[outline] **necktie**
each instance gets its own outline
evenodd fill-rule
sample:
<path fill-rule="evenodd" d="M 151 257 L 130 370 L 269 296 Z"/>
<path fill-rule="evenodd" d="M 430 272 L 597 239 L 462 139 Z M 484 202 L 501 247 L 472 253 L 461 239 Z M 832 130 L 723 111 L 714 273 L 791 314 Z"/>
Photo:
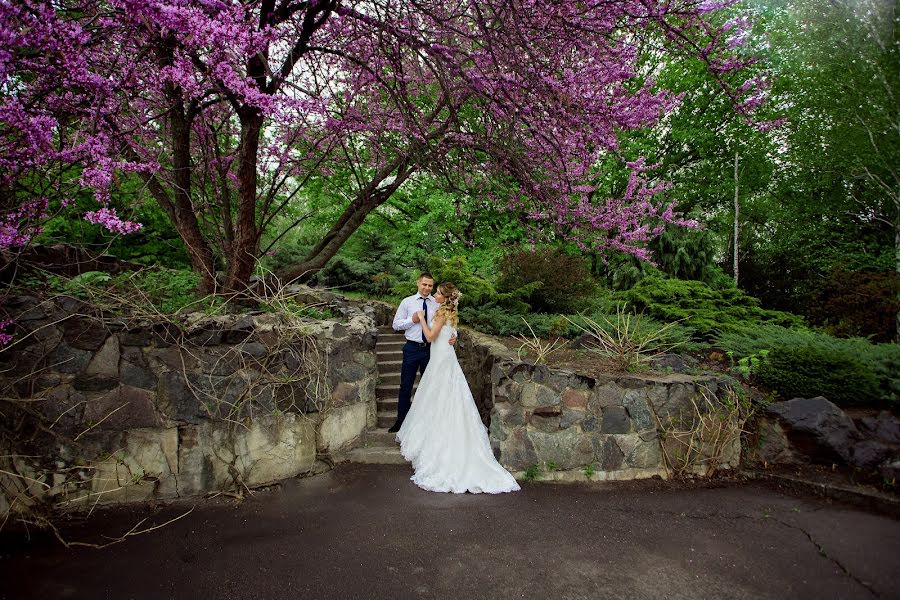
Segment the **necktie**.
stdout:
<path fill-rule="evenodd" d="M 428 310 L 427 305 L 427 298 L 423 298 L 422 300 L 423 304 L 422 303 L 423 308 L 425 321 L 427 321 L 427 314 Z M 422 342 L 427 342 L 424 331 L 424 327 L 423 325 L 422 332 Z"/>

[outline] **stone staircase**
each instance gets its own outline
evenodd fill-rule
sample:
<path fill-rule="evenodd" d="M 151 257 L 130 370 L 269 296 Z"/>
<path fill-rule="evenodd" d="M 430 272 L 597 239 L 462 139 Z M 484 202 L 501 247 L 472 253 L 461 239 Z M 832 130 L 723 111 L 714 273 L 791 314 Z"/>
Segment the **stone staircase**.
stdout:
<path fill-rule="evenodd" d="M 395 434 L 388 432 L 388 428 L 395 422 L 396 418 L 402 356 L 402 348 L 405 343 L 404 334 L 394 332 L 390 326 L 380 326 L 378 330 L 376 349 L 378 376 L 378 383 L 376 387 L 377 413 L 377 428 L 366 431 L 362 445 L 348 453 L 347 458 L 350 462 L 374 464 L 402 464 L 406 462 L 400 453 L 399 446 L 395 440 Z M 413 395 L 416 388 L 414 384 Z"/>

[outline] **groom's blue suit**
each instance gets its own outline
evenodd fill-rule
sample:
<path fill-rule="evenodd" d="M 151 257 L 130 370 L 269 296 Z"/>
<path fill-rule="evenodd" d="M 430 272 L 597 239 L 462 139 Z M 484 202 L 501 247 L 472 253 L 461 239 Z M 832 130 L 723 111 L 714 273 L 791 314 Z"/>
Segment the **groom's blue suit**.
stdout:
<path fill-rule="evenodd" d="M 397 421 L 391 429 L 395 430 L 399 428 L 409 411 L 411 404 L 412 389 L 417 373 L 425 371 L 430 357 L 430 345 L 425 338 L 421 324 L 412 322 L 412 315 L 421 310 L 425 310 L 429 323 L 439 306 L 432 296 L 423 297 L 419 294 L 415 294 L 404 299 L 400 304 L 393 320 L 393 327 L 395 331 L 405 331 L 406 343 L 403 348 L 400 387 L 398 398 L 398 408 Z"/>

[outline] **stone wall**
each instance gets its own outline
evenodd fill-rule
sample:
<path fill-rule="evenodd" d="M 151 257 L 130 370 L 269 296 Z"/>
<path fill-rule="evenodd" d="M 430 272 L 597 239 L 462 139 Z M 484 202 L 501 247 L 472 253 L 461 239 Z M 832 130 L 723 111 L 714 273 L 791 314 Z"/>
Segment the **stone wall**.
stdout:
<path fill-rule="evenodd" d="M 0 383 L 18 421 L 6 423 L 18 447 L 3 448 L 1 454 L 43 458 L 18 458 L 6 466 L 34 481 L 0 475 L 5 497 L 0 503 L 28 503 L 28 496 L 54 497 L 54 502 L 109 502 L 192 496 L 223 490 L 257 486 L 325 468 L 355 446 L 366 428 L 375 421 L 375 322 L 373 312 L 348 306 L 333 307 L 342 319 L 324 321 L 302 320 L 267 313 L 213 317 L 193 313 L 171 321 L 139 322 L 98 315 L 89 306 L 69 297 L 44 304 L 29 296 L 10 299 L 5 304 L 16 324 L 16 344 L 0 352 Z"/>
<path fill-rule="evenodd" d="M 518 361 L 510 350 L 487 336 L 464 329 L 459 346 L 460 359 L 483 417 L 487 414 L 492 446 L 499 461 L 519 476 L 529 469 L 538 471 L 541 478 L 564 480 L 595 479 L 632 479 L 667 475 L 662 443 L 672 452 L 671 441 L 661 440 L 659 424 L 679 423 L 692 420 L 696 412 L 694 406 L 703 387 L 708 397 L 723 393 L 731 382 L 716 376 L 660 375 L 631 375 L 592 377 L 565 370 Z M 722 467 L 736 467 L 740 457 L 740 440 L 724 449 Z"/>

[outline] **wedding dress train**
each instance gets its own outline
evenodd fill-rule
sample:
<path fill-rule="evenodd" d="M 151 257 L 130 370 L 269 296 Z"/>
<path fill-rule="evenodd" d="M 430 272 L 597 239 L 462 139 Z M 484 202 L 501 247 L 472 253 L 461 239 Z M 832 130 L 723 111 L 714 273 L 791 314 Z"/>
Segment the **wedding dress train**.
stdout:
<path fill-rule="evenodd" d="M 451 328 L 445 325 L 432 345 L 429 363 L 421 378 L 410 410 L 396 436 L 404 458 L 412 463 L 415 473 L 411 479 L 420 487 L 428 491 L 462 493 L 500 493 L 520 490 L 513 476 L 496 461 L 491 450 L 487 430 L 482 423 L 470 389 L 457 359 L 454 347 L 448 343 L 451 336 Z"/>

